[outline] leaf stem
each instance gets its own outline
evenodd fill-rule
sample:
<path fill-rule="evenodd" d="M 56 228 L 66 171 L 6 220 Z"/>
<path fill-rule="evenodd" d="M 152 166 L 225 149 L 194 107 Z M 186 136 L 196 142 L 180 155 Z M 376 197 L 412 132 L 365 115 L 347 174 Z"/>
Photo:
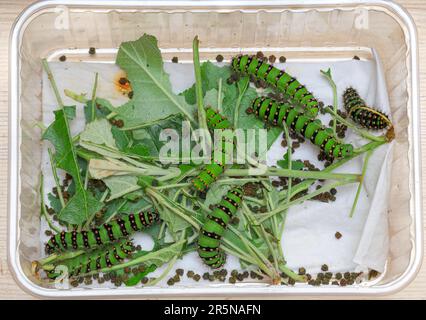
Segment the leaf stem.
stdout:
<path fill-rule="evenodd" d="M 348 174 L 332 173 L 324 171 L 311 171 L 293 170 L 278 168 L 269 167 L 263 172 L 254 172 L 254 170 L 246 169 L 229 169 L 224 172 L 223 176 L 238 176 L 236 177 L 245 176 L 272 176 L 285 177 L 306 179 L 327 180 L 325 179 L 336 180 L 359 181 L 360 175 L 358 174 Z"/>
<path fill-rule="evenodd" d="M 331 73 L 331 69 L 330 68 L 326 71 L 320 70 L 320 71 L 326 78 L 329 82 L 331 86 L 333 94 L 333 110 L 334 114 L 337 114 L 338 103 L 337 88 L 337 87 L 332 77 Z M 333 132 L 334 136 L 338 136 L 336 134 L 336 118 L 333 118 Z"/>
<path fill-rule="evenodd" d="M 241 86 L 239 81 L 237 84 L 237 86 L 239 91 L 239 95 L 236 102 L 234 113 L 234 119 L 233 126 L 234 128 L 238 128 L 238 124 L 239 110 L 241 103 L 243 97 L 249 85 L 249 78 L 250 77 L 246 76 L 240 81 L 242 81 L 242 85 Z"/>
<path fill-rule="evenodd" d="M 49 147 L 48 151 L 52 172 L 55 182 L 59 199 L 61 204 L 62 208 L 64 208 L 66 204 L 65 203 L 63 196 L 61 187 L 57 173 L 56 168 L 55 161 L 51 150 Z"/>
<path fill-rule="evenodd" d="M 364 179 L 366 173 L 369 160 L 372 154 L 372 152 L 373 151 L 369 150 L 366 155 L 363 166 L 362 172 L 361 179 L 358 186 L 356 194 L 351 210 L 350 214 L 350 218 L 352 218 L 356 208 L 360 194 L 362 187 Z"/>
<path fill-rule="evenodd" d="M 44 178 L 43 174 L 40 174 L 40 189 L 39 189 L 41 200 L 41 213 L 44 217 L 49 226 L 49 228 L 57 233 L 59 233 L 62 231 L 54 225 L 50 218 L 48 213 L 46 209 L 44 198 Z"/>
<path fill-rule="evenodd" d="M 94 121 L 95 119 L 95 115 L 96 99 L 96 95 L 98 83 L 98 74 L 96 71 L 95 76 L 95 80 L 93 89 L 92 93 L 91 106 L 92 113 L 91 111 L 91 121 Z"/>
<path fill-rule="evenodd" d="M 42 64 L 43 68 L 47 74 L 49 80 L 55 96 L 59 106 L 62 108 L 64 107 L 64 104 L 60 94 L 54 78 L 53 73 L 52 73 L 49 65 L 46 59 L 42 59 Z"/>
<path fill-rule="evenodd" d="M 322 193 L 329 191 L 330 189 L 345 185 L 351 183 L 353 183 L 353 181 L 349 182 L 345 181 L 338 181 L 324 186 L 319 189 L 318 189 L 313 192 L 299 198 L 290 202 L 287 202 L 279 206 L 275 209 L 267 213 L 263 214 L 259 214 L 258 217 L 259 217 L 258 222 L 261 223 L 263 222 L 272 216 L 281 212 L 286 209 L 287 209 L 292 206 L 302 203 L 305 201 L 310 199 Z"/>

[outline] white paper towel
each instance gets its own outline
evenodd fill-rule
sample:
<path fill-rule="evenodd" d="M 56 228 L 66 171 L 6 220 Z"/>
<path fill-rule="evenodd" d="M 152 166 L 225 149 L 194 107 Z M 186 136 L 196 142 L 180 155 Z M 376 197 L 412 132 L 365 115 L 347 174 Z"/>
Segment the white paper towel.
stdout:
<path fill-rule="evenodd" d="M 379 148 L 370 158 L 367 173 L 354 217 L 350 219 L 349 215 L 357 188 L 356 184 L 338 188 L 337 201 L 328 204 L 315 201 L 308 201 L 289 210 L 283 238 L 283 249 L 289 267 L 296 269 L 302 266 L 312 273 L 319 272 L 322 264 L 327 264 L 332 272 L 342 271 L 363 270 L 370 267 L 382 273 L 386 261 L 388 250 L 387 198 L 389 187 L 389 175 L 392 153 L 391 145 L 386 145 Z M 275 65 L 279 68 L 284 68 L 314 93 L 317 98 L 326 104 L 332 104 L 332 92 L 327 80 L 321 75 L 320 70 L 331 68 L 333 77 L 338 89 L 339 105 L 342 109 L 342 93 L 349 86 L 355 87 L 368 104 L 376 106 L 387 114 L 390 110 L 383 73 L 377 55 L 372 61 L 360 61 L 356 60 L 316 62 L 290 62 Z M 99 73 L 97 96 L 110 100 L 115 105 L 121 105 L 126 99 L 114 87 L 113 81 L 119 71 L 118 67 L 112 64 L 98 63 L 68 63 L 52 62 L 50 65 L 61 93 L 66 88 L 78 93 L 85 92 L 90 98 L 95 72 Z M 165 70 L 170 74 L 173 90 L 178 93 L 194 84 L 193 65 L 165 63 Z M 56 109 L 56 102 L 45 74 L 43 80 L 43 121 L 46 126 L 54 120 L 52 111 Z M 199 273 L 209 271 L 195 253 L 184 256 L 183 260 L 177 262 L 176 267 L 190 268 Z M 320 167 L 320 163 L 316 160 L 317 148 L 306 142 L 293 155 L 293 159 L 315 159 L 310 161 Z M 267 156 L 269 166 L 275 164 L 287 150 L 280 146 L 281 138 L 273 144 Z M 363 157 L 359 157 L 339 168 L 335 172 L 360 173 L 363 165 Z M 42 162 L 45 176 L 45 191 L 50 190 L 54 183 L 51 173 L 47 151 Z M 81 104 L 77 104 L 77 118 L 72 123 L 71 130 L 74 135 L 84 127 L 84 117 Z M 358 147 L 366 142 L 348 130 L 346 140 Z M 238 260 L 230 258 L 226 267 L 239 268 Z M 71 99 L 64 97 L 65 105 L 76 105 Z M 146 237 L 142 237 L 147 250 L 151 245 Z M 338 241 L 334 235 L 338 231 L 344 236 Z M 329 116 L 321 116 L 326 125 L 329 120 Z M 181 283 L 185 284 L 188 280 L 184 277 Z M 42 241 L 47 239 L 42 232 Z M 161 267 L 155 275 L 161 272 Z"/>

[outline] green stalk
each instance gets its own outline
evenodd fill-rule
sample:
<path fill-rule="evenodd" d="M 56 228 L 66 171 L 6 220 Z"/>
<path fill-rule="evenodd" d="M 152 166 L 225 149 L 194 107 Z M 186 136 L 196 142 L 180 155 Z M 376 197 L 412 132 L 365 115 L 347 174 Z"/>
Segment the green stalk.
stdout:
<path fill-rule="evenodd" d="M 40 188 L 39 190 L 41 198 L 41 213 L 44 217 L 49 226 L 49 228 L 57 233 L 59 233 L 62 231 L 54 225 L 50 218 L 48 213 L 47 212 L 44 200 L 44 179 L 43 174 L 40 174 Z"/>
<path fill-rule="evenodd" d="M 326 172 L 325 170 L 321 171 L 311 171 L 293 170 L 278 168 L 268 167 L 265 172 L 253 172 L 249 169 L 230 169 L 226 170 L 223 174 L 225 176 L 238 176 L 236 177 L 245 176 L 274 176 L 296 178 L 306 179 L 325 180 L 338 180 L 355 181 L 359 181 L 360 175 L 358 174 L 346 174 L 334 173 Z"/>
<path fill-rule="evenodd" d="M 57 173 L 55 163 L 51 149 L 49 147 L 48 151 L 52 172 L 57 190 L 59 199 L 62 207 L 63 209 L 65 206 L 65 202 L 63 196 L 61 187 Z"/>
<path fill-rule="evenodd" d="M 376 149 L 378 147 L 386 143 L 385 141 L 374 141 L 366 144 L 360 148 L 358 153 L 355 153 L 348 157 L 340 160 L 332 164 L 320 172 L 326 173 L 330 172 L 346 163 L 356 157 L 367 151 Z M 316 179 L 310 179 L 301 182 L 292 188 L 291 198 L 300 192 L 307 190 L 314 182 L 315 184 Z M 282 191 L 280 193 L 280 199 L 283 193 L 285 198 L 287 197 L 287 193 Z"/>
<path fill-rule="evenodd" d="M 337 114 L 338 100 L 337 91 L 337 87 L 332 77 L 331 73 L 331 69 L 330 68 L 326 71 L 320 70 L 320 71 L 326 78 L 329 82 L 331 86 L 333 94 L 333 110 L 334 114 Z M 336 135 L 336 118 L 333 118 L 333 133 L 335 137 Z"/>
<path fill-rule="evenodd" d="M 243 82 L 242 86 L 239 85 L 239 81 L 237 84 L 239 92 L 239 95 L 237 99 L 234 111 L 234 119 L 233 126 L 234 128 L 238 128 L 238 124 L 239 110 L 241 103 L 243 97 L 249 85 L 249 76 L 248 78 L 247 76 L 243 78 Z"/>
<path fill-rule="evenodd" d="M 200 230 L 200 225 L 196 222 L 190 217 L 176 208 L 178 204 L 174 203 L 171 206 L 170 202 L 171 202 L 169 199 L 158 192 L 151 188 L 146 188 L 145 191 L 147 195 L 157 200 L 158 203 L 166 207 L 171 211 L 186 221 L 190 224 L 198 231 Z"/>
<path fill-rule="evenodd" d="M 49 80 L 55 96 L 59 106 L 61 109 L 65 106 L 64 105 L 63 101 L 60 95 L 55 80 L 54 82 L 54 77 L 49 65 L 46 59 L 42 59 L 42 64 L 43 68 L 47 74 Z"/>
<path fill-rule="evenodd" d="M 85 94 L 78 94 L 70 90 L 66 89 L 64 89 L 64 94 L 68 97 L 77 102 L 84 104 L 88 102 L 88 99 L 87 99 Z"/>
<path fill-rule="evenodd" d="M 277 214 L 290 207 L 304 202 L 305 201 L 310 199 L 320 194 L 328 191 L 334 188 L 348 184 L 354 182 L 341 181 L 340 181 L 326 185 L 315 191 L 288 203 L 285 203 L 279 206 L 275 209 L 267 213 L 257 215 L 262 218 L 257 219 L 259 223 L 262 223 L 269 218 L 274 215 Z"/>
<path fill-rule="evenodd" d="M 366 173 L 369 160 L 372 154 L 372 152 L 371 150 L 367 152 L 364 162 L 362 172 L 361 179 L 359 183 L 354 201 L 350 214 L 350 218 L 352 218 L 355 211 L 360 194 L 362 187 L 364 179 Z"/>
<path fill-rule="evenodd" d="M 195 87 L 196 97 L 198 116 L 199 127 L 203 129 L 208 130 L 206 118 L 206 114 L 204 108 L 203 96 L 202 81 L 200 64 L 199 55 L 199 41 L 198 36 L 195 36 L 193 42 L 193 59 L 195 78 Z"/>
<path fill-rule="evenodd" d="M 94 121 L 95 119 L 95 115 L 96 109 L 95 111 L 96 103 L 96 94 L 98 82 L 98 73 L 96 73 L 95 76 L 95 81 L 92 93 L 91 106 L 92 113 L 91 116 L 91 121 Z"/>
<path fill-rule="evenodd" d="M 219 78 L 218 83 L 218 109 L 219 113 L 222 113 L 223 109 L 222 111 L 222 78 Z"/>
<path fill-rule="evenodd" d="M 55 253 L 43 259 L 37 261 L 37 264 L 43 268 L 43 270 L 45 265 L 51 264 L 54 262 L 62 261 L 66 260 L 71 259 L 87 252 L 84 250 L 78 250 L 76 251 L 72 251 L 61 253 Z"/>
<path fill-rule="evenodd" d="M 167 247 L 166 248 L 155 251 L 139 257 L 123 263 L 113 266 L 109 268 L 105 268 L 98 270 L 93 271 L 89 273 L 83 275 L 81 276 L 86 276 L 95 274 L 100 272 L 105 273 L 122 269 L 127 267 L 131 267 L 137 265 L 139 265 L 145 262 L 150 260 L 154 256 L 158 255 L 158 252 L 165 249 L 169 249 Z M 177 242 L 169 246 L 178 245 L 176 246 L 184 245 L 186 241 L 186 239 Z"/>

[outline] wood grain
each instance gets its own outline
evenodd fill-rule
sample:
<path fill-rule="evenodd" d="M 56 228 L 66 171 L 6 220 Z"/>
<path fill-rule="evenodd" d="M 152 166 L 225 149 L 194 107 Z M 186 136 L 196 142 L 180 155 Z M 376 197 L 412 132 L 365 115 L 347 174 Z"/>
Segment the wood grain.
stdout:
<path fill-rule="evenodd" d="M 9 33 L 14 20 L 21 11 L 27 6 L 36 1 L 30 0 L 2 0 L 0 3 L 0 164 L 0 274 L 0 299 L 32 299 L 33 297 L 20 289 L 13 279 L 7 264 L 7 252 L 6 248 L 7 238 L 7 189 L 8 133 L 8 49 Z M 420 72 L 420 87 L 421 105 L 426 105 L 426 59 L 422 59 L 426 56 L 426 1 L 422 0 L 398 0 L 397 2 L 406 8 L 413 17 L 417 25 L 419 42 Z M 396 294 L 384 297 L 380 297 L 377 299 L 426 299 L 426 265 L 425 262 L 417 277 L 408 287 Z M 426 166 L 426 107 L 421 112 L 421 132 L 423 156 L 423 162 Z M 424 202 L 423 204 L 426 208 L 426 172 L 424 169 L 423 178 Z M 311 297 L 314 299 L 318 297 Z"/>

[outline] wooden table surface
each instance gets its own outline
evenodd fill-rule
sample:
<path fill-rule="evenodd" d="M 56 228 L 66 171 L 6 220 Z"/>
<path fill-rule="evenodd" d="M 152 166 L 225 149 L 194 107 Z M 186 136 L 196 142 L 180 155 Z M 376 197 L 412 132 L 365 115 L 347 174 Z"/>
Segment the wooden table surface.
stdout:
<path fill-rule="evenodd" d="M 1 0 L 0 3 L 0 164 L 0 274 L 0 299 L 31 299 L 32 297 L 21 289 L 18 286 L 14 281 L 8 268 L 6 242 L 7 244 L 7 192 L 8 188 L 7 179 L 8 143 L 8 41 L 10 29 L 13 22 L 17 15 L 27 6 L 31 3 L 36 2 L 33 0 Z M 426 0 L 398 0 L 397 2 L 405 7 L 413 17 L 417 25 L 419 42 L 420 72 L 420 89 L 421 105 L 426 105 L 426 59 L 422 59 L 426 54 Z M 424 263 L 417 277 L 408 287 L 396 294 L 380 298 L 401 299 L 426 299 L 426 263 Z M 421 121 L 423 126 L 421 130 L 422 140 L 422 148 L 424 152 L 423 162 L 426 166 L 426 108 L 421 111 Z M 423 176 L 423 188 L 425 194 L 426 192 L 426 170 Z M 426 208 L 426 195 L 424 195 L 424 205 Z"/>

